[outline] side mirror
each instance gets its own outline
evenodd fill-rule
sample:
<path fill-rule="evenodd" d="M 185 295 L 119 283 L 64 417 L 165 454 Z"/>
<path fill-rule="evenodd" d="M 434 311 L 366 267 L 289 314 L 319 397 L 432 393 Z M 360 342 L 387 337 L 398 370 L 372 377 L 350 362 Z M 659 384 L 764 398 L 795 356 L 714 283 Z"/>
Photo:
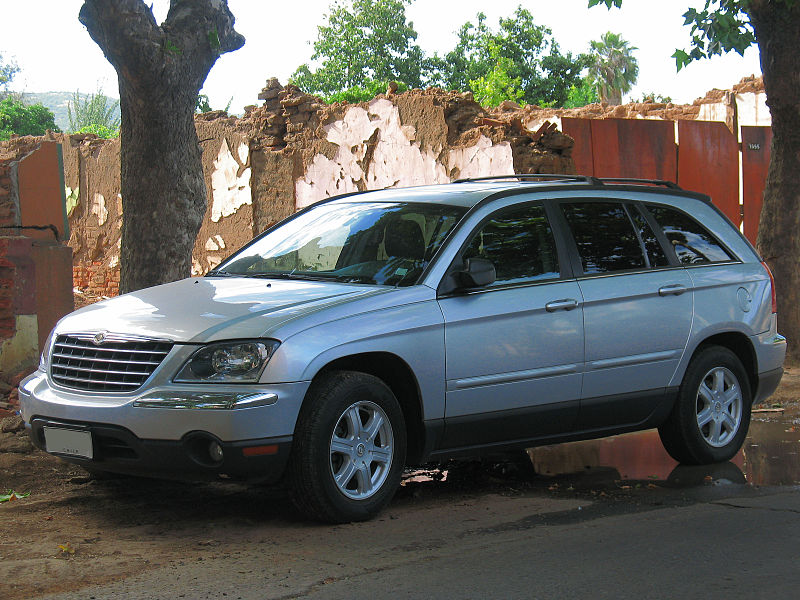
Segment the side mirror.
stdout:
<path fill-rule="evenodd" d="M 482 258 L 473 257 L 465 260 L 464 269 L 457 274 L 461 287 L 469 288 L 484 287 L 494 283 L 496 279 L 496 271 L 493 263 L 489 260 Z"/>

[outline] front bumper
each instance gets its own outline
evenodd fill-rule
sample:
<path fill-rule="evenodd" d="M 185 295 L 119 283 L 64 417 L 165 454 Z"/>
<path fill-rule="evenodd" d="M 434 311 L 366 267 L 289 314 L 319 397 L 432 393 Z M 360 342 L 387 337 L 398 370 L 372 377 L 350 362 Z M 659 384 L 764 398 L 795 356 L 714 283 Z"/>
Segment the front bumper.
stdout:
<path fill-rule="evenodd" d="M 139 439 L 179 441 L 189 433 L 196 431 L 206 432 L 224 442 L 289 436 L 293 434 L 300 407 L 310 382 L 246 385 L 180 385 L 167 383 L 153 386 L 145 386 L 133 393 L 119 394 L 83 392 L 58 388 L 51 385 L 45 373 L 37 371 L 20 383 L 19 394 L 22 415 L 27 424 L 37 417 L 88 423 L 102 423 L 125 428 Z M 240 408 L 226 408 L 217 398 L 225 395 L 269 399 L 254 405 L 242 403 Z M 185 402 L 192 396 L 202 401 Z M 211 395 L 217 400 L 207 401 Z"/>
<path fill-rule="evenodd" d="M 118 394 L 95 393 L 64 389 L 51 385 L 45 373 L 38 371 L 21 382 L 19 389 L 21 412 L 36 446 L 45 450 L 43 427 L 48 426 L 90 431 L 95 452 L 92 459 L 58 455 L 66 460 L 93 469 L 159 477 L 194 479 L 211 479 L 224 475 L 236 478 L 275 480 L 281 475 L 286 465 L 296 422 L 309 382 L 248 385 L 178 385 L 169 383 L 144 387 L 134 393 Z M 209 458 L 208 447 L 212 441 L 219 444 L 224 459 L 216 461 Z"/>
<path fill-rule="evenodd" d="M 291 437 L 260 439 L 235 442 L 224 442 L 206 433 L 194 432 L 177 441 L 140 439 L 126 428 L 107 424 L 60 420 L 36 417 L 30 422 L 30 436 L 35 446 L 46 451 L 44 427 L 56 427 L 90 432 L 92 437 L 93 459 L 55 454 L 66 461 L 94 470 L 173 479 L 198 480 L 213 480 L 221 477 L 274 482 L 282 476 L 288 461 L 291 445 Z M 218 442 L 222 450 L 222 457 L 216 460 L 209 455 L 207 448 L 211 441 Z"/>

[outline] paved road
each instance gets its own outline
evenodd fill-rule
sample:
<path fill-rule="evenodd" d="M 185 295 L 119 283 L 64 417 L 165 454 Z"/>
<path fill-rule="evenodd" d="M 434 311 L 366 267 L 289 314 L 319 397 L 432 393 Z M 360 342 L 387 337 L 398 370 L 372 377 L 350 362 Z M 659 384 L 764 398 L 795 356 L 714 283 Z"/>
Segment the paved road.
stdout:
<path fill-rule="evenodd" d="M 491 493 L 456 504 L 446 498 L 420 505 L 394 504 L 383 518 L 372 522 L 331 527 L 292 522 L 255 531 L 237 547 L 216 548 L 212 539 L 203 557 L 191 556 L 122 581 L 51 598 L 227 598 L 231 599 L 304 598 L 311 599 L 462 598 L 702 598 L 706 600 L 740 598 L 796 598 L 800 592 L 800 487 L 757 488 L 733 483 L 723 478 L 684 488 L 634 489 L 616 494 L 585 494 L 586 500 L 540 490 L 517 495 L 511 482 L 508 494 Z"/>

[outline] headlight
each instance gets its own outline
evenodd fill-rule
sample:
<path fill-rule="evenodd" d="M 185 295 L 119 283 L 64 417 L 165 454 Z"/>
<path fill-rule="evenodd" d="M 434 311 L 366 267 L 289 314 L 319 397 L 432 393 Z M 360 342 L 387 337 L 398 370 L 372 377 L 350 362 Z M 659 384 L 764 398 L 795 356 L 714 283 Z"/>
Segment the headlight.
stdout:
<path fill-rule="evenodd" d="M 54 331 L 55 330 L 51 331 L 44 344 L 41 355 L 40 354 L 39 370 L 46 373 L 48 368 L 52 342 L 54 338 Z"/>
<path fill-rule="evenodd" d="M 250 383 L 258 381 L 263 370 L 272 355 L 279 345 L 277 340 L 260 340 L 258 341 L 242 341 L 211 344 L 195 352 L 174 378 L 174 382 L 187 382 Z"/>

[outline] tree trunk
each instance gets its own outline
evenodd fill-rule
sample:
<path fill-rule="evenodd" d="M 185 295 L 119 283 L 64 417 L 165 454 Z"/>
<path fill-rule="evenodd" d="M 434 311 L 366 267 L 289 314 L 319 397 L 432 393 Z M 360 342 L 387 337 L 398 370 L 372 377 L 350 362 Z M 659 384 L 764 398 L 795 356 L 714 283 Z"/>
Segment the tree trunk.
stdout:
<path fill-rule="evenodd" d="M 796 4 L 790 7 L 786 3 L 773 0 L 751 0 L 748 12 L 758 43 L 767 101 L 771 113 L 773 136 L 771 156 L 760 219 L 757 248 L 769 265 L 776 281 L 779 329 L 788 339 L 790 357 L 800 360 L 800 94 L 800 56 L 797 52 L 797 42 L 800 37 L 800 5 Z"/>
<path fill-rule="evenodd" d="M 221 53 L 236 50 L 244 44 L 244 38 L 233 30 L 234 19 L 225 0 L 171 0 L 168 16 L 160 28 L 151 11 L 141 0 L 85 0 L 78 17 L 118 73 L 120 94 L 121 126 L 121 189 L 124 210 L 122 227 L 120 289 L 122 293 L 187 277 L 191 271 L 191 254 L 206 208 L 206 189 L 194 119 L 197 96 L 211 68 Z"/>

